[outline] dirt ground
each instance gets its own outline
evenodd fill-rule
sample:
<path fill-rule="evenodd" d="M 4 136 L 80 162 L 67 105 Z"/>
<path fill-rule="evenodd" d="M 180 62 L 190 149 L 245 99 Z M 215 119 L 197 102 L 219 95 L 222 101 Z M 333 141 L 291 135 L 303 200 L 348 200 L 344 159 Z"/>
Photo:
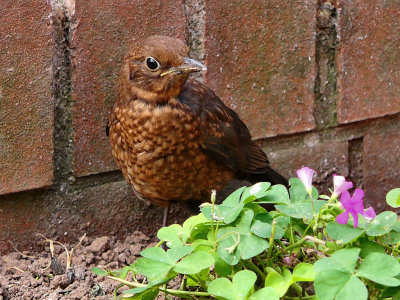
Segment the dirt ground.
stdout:
<path fill-rule="evenodd" d="M 43 253 L 30 253 L 21 249 L 1 257 L 0 262 L 0 300 L 17 299 L 44 299 L 48 300 L 69 299 L 81 299 L 85 300 L 94 299 L 98 300 L 113 299 L 113 291 L 118 284 L 112 280 L 97 276 L 91 271 L 91 267 L 108 268 L 113 270 L 121 268 L 134 261 L 142 250 L 150 245 L 157 244 L 141 232 L 135 232 L 123 241 L 119 241 L 112 237 L 105 237 L 95 238 L 85 237 L 80 245 L 76 247 L 72 255 L 72 265 L 73 271 L 69 272 L 70 278 L 65 272 L 67 261 L 67 255 L 64 247 L 54 243 L 54 257 L 52 262 L 50 243 L 43 238 L 37 237 L 38 243 L 45 245 Z M 65 245 L 69 251 L 74 245 Z"/>

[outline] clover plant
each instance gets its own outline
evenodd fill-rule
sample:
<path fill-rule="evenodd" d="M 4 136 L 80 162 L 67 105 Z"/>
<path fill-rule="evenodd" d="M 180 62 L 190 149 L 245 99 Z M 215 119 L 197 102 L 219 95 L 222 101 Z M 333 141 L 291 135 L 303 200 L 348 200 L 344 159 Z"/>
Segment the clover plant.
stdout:
<path fill-rule="evenodd" d="M 312 183 L 313 169 L 303 168 L 297 172 L 299 178 L 291 178 L 289 191 L 284 186 L 261 182 L 249 187 L 243 187 L 235 191 L 220 204 L 216 205 L 214 192 L 210 203 L 202 204 L 200 213 L 187 219 L 182 225 L 176 224 L 159 229 L 157 237 L 161 240 L 156 247 L 149 247 L 141 252 L 141 257 L 121 270 L 110 270 L 92 269 L 96 274 L 114 279 L 120 283 L 115 292 L 115 299 L 154 299 L 161 293 L 167 298 L 210 299 L 237 300 L 314 299 L 327 300 L 400 299 L 400 224 L 397 214 L 391 211 L 386 211 L 376 215 L 373 208 L 364 209 L 363 191 L 357 188 L 351 197 L 348 190 L 354 186 L 342 176 L 334 176 L 334 186 L 331 196 L 320 195 Z M 387 203 L 394 208 L 400 207 L 399 189 L 394 189 L 386 196 Z M 267 212 L 265 205 L 275 209 Z M 129 287 L 120 292 L 122 286 Z M 171 281 L 178 287 L 172 288 Z"/>

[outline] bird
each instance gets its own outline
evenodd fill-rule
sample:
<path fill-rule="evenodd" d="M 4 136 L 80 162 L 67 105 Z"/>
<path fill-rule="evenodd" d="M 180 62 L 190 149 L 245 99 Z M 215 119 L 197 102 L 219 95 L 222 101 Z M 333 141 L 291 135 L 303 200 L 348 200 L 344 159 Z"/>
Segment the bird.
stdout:
<path fill-rule="evenodd" d="M 260 147 L 253 141 L 248 128 L 235 112 L 230 108 L 207 86 L 188 76 L 192 73 L 206 71 L 205 65 L 189 57 L 189 49 L 182 40 L 173 37 L 154 35 L 137 42 L 123 59 L 115 101 L 108 119 L 107 129 L 113 156 L 118 167 L 138 198 L 164 207 L 163 227 L 167 225 L 168 208 L 171 201 L 193 201 L 204 202 L 209 201 L 212 189 L 219 191 L 234 178 L 246 178 L 251 180 L 266 181 L 287 186 L 288 182 L 286 178 L 271 168 L 266 155 Z"/>

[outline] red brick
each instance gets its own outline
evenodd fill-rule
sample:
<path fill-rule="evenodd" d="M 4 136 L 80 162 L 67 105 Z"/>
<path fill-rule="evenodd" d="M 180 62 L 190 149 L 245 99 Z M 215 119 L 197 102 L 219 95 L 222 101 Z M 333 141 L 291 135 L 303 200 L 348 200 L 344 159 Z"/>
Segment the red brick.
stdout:
<path fill-rule="evenodd" d="M 112 1 L 102 0 L 96 1 L 76 0 L 76 6 L 75 17 L 77 21 L 76 28 L 73 32 L 74 37 L 73 46 L 75 50 L 73 54 L 74 73 L 73 77 L 74 91 L 74 98 L 76 102 L 74 122 L 75 138 L 75 150 L 74 171 L 76 175 L 86 175 L 115 169 L 108 138 L 105 134 L 105 127 L 109 112 L 115 97 L 115 91 L 121 60 L 129 48 L 129 44 L 140 38 L 155 34 L 169 35 L 184 38 L 185 22 L 181 1 L 168 1 L 122 0 Z"/>
<path fill-rule="evenodd" d="M 333 174 L 347 176 L 349 172 L 348 161 L 348 145 L 347 141 L 321 141 L 317 135 L 311 135 L 306 138 L 303 144 L 277 151 L 266 151 L 272 167 L 280 172 L 288 178 L 297 177 L 296 171 L 304 166 L 310 167 L 318 173 L 314 178 L 314 183 L 318 188 L 321 193 L 329 193 L 327 190 L 333 186 L 332 178 Z"/>
<path fill-rule="evenodd" d="M 65 195 L 49 193 L 25 193 L 3 196 L 0 200 L 0 255 L 11 250 L 9 240 L 19 249 L 30 249 L 34 246 L 38 247 L 40 238 L 35 236 L 37 232 L 61 242 L 68 242 L 75 243 L 85 233 L 91 237 L 111 235 L 121 239 L 137 230 L 154 237 L 162 224 L 163 208 L 144 204 L 146 202 L 136 199 L 131 188 L 126 181 L 105 184 L 76 190 Z M 191 215 L 184 203 L 173 203 L 170 211 L 169 218 L 171 223 L 181 223 Z"/>
<path fill-rule="evenodd" d="M 52 73 L 52 31 L 49 20 L 50 8 L 46 2 L 37 0 L 29 1 L 17 0 L 15 1 L 2 1 L 0 8 L 0 128 L 0 194 L 4 194 L 47 186 L 51 184 L 53 177 L 53 144 L 52 140 L 53 126 Z"/>
<path fill-rule="evenodd" d="M 254 138 L 259 138 L 309 130 L 315 127 L 313 115 L 314 95 L 314 80 L 316 75 L 315 52 L 315 27 L 316 1 L 309 0 L 292 2 L 276 0 L 268 1 L 261 0 L 241 1 L 221 0 L 223 1 L 206 1 L 205 42 L 206 61 L 208 69 L 205 77 L 207 83 L 224 101 L 228 105 L 236 111 L 249 127 Z"/>
<path fill-rule="evenodd" d="M 370 205 L 374 206 L 376 210 L 380 211 L 387 210 L 390 208 L 386 203 L 386 195 L 391 189 L 400 187 L 400 134 L 397 128 L 391 133 L 384 132 L 367 134 L 364 138 L 363 160 L 364 172 L 364 181 L 366 202 Z"/>
<path fill-rule="evenodd" d="M 339 41 L 338 68 L 338 85 L 339 89 L 338 118 L 339 123 L 346 123 L 395 113 L 400 111 L 400 42 L 399 34 L 400 30 L 400 2 L 380 0 L 372 2 L 359 0 L 344 0 L 340 3 L 338 26 Z"/>

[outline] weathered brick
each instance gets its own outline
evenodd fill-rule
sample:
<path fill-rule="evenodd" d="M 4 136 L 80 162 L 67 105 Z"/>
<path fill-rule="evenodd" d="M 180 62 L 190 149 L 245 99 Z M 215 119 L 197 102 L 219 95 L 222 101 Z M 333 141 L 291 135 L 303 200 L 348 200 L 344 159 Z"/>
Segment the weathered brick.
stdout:
<path fill-rule="evenodd" d="M 258 0 L 244 1 L 206 1 L 205 42 L 206 63 L 208 68 L 205 78 L 208 85 L 231 107 L 236 111 L 249 127 L 254 138 L 259 138 L 309 130 L 315 127 L 313 115 L 314 93 L 314 81 L 316 73 L 315 56 L 315 26 L 316 2 L 310 0 L 290 2 L 277 0 L 269 1 Z"/>
<path fill-rule="evenodd" d="M 74 171 L 76 175 L 86 175 L 110 170 L 115 168 L 108 139 L 105 134 L 105 127 L 109 112 L 115 97 L 115 90 L 121 62 L 131 43 L 138 39 L 154 34 L 160 34 L 184 38 L 185 23 L 181 1 L 143 1 L 123 0 L 111 1 L 105 0 L 93 1 L 77 0 L 75 9 L 76 27 L 73 31 L 73 55 L 74 73 L 73 77 L 74 91 L 74 98 L 76 102 L 74 122 L 75 138 L 75 150 Z"/>
<path fill-rule="evenodd" d="M 385 202 L 387 192 L 394 188 L 400 187 L 400 134 L 397 127 L 393 132 L 369 133 L 364 138 L 363 158 L 364 174 L 364 181 L 366 202 L 369 205 L 373 205 L 377 211 L 389 210 L 389 206 Z"/>
<path fill-rule="evenodd" d="M 400 2 L 380 0 L 371 2 L 359 0 L 345 0 L 340 2 L 338 18 L 339 50 L 337 59 L 338 65 L 338 85 L 339 89 L 338 120 L 341 124 L 395 113 L 400 111 L 400 39 L 399 35 L 400 27 Z"/>
<path fill-rule="evenodd" d="M 273 168 L 279 171 L 288 178 L 297 177 L 296 172 L 299 169 L 304 166 L 310 167 L 318 173 L 314 178 L 314 183 L 318 188 L 320 192 L 327 193 L 329 188 L 333 187 L 332 178 L 333 174 L 347 176 L 349 172 L 348 165 L 348 145 L 347 141 L 321 141 L 317 134 L 313 135 L 307 137 L 303 143 L 297 146 L 286 148 L 282 150 L 268 151 L 268 149 L 264 149 L 266 152 Z"/>
<path fill-rule="evenodd" d="M 154 236 L 162 224 L 163 208 L 147 205 L 143 201 L 136 199 L 130 186 L 124 180 L 91 187 L 80 187 L 66 195 L 62 195 L 48 191 L 39 191 L 35 193 L 20 193 L 16 195 L 7 195 L 0 198 L 0 254 L 11 250 L 9 240 L 20 249 L 28 249 L 37 244 L 36 233 L 40 233 L 61 242 L 70 242 L 74 243 L 85 233 L 91 237 L 110 235 L 120 238 L 124 237 L 137 230 Z M 173 203 L 171 208 L 169 217 L 170 223 L 181 223 L 190 216 L 190 212 L 183 203 Z"/>
<path fill-rule="evenodd" d="M 51 184 L 53 177 L 53 155 L 52 128 L 53 122 L 52 77 L 52 31 L 49 20 L 50 8 L 46 2 L 37 0 L 29 1 L 17 0 L 15 1 L 2 1 L 0 7 L 0 132 L 0 194 L 4 194 L 47 186 Z"/>

